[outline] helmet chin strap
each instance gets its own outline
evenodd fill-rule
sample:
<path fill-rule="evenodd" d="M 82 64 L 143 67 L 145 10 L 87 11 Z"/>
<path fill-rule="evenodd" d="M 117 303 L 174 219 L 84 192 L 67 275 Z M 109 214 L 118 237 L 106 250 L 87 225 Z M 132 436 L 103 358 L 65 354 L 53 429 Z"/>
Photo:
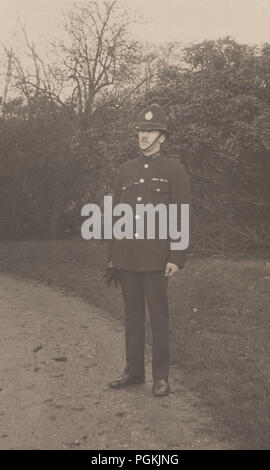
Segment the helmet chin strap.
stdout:
<path fill-rule="evenodd" d="M 160 135 L 160 131 L 159 134 L 156 138 L 147 148 L 142 150 L 144 152 L 148 151 L 151 147 L 153 147 L 158 140 L 161 134 Z"/>

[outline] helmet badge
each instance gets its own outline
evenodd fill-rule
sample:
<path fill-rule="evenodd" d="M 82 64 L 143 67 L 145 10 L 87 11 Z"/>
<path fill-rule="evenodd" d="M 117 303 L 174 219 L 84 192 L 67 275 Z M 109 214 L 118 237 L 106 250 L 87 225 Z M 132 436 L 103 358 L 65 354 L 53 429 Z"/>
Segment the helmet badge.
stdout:
<path fill-rule="evenodd" d="M 153 117 L 153 113 L 150 111 L 148 111 L 145 115 L 145 119 L 148 121 L 150 121 Z"/>

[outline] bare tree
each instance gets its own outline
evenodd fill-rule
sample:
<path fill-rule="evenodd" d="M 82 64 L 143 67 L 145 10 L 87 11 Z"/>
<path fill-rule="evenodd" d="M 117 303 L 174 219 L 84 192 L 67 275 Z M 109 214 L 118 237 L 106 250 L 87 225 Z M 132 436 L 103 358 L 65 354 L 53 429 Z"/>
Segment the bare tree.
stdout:
<path fill-rule="evenodd" d="M 138 44 L 129 37 L 129 26 L 133 21 L 127 13 L 119 9 L 118 2 L 114 0 L 101 2 L 91 1 L 77 5 L 67 14 L 65 25 L 67 40 L 58 42 L 54 44 L 55 53 L 58 59 L 58 64 L 55 64 L 55 69 L 65 82 L 66 89 L 69 90 L 70 102 L 72 108 L 77 110 L 80 116 L 90 117 L 96 98 L 106 89 L 112 89 L 119 83 L 130 78 L 132 66 L 137 59 L 138 53 Z"/>
<path fill-rule="evenodd" d="M 20 21 L 20 25 L 25 47 L 24 55 L 14 54 L 14 49 L 5 48 L 5 52 L 9 65 L 7 86 L 11 87 L 25 99 L 31 113 L 31 107 L 42 94 L 53 103 L 57 103 L 69 113 L 76 113 L 78 118 L 78 125 L 88 121 L 97 102 L 109 96 L 118 108 L 122 102 L 129 101 L 150 89 L 154 82 L 160 65 L 160 57 L 163 56 L 163 61 L 168 59 L 170 52 L 168 48 L 164 51 L 149 45 L 144 45 L 132 39 L 130 33 L 130 25 L 138 20 L 128 12 L 121 9 L 117 0 L 103 1 L 104 2 L 90 1 L 77 4 L 66 14 L 64 26 L 66 37 L 61 40 L 55 40 L 52 44 L 51 55 L 46 62 L 42 59 L 35 46 L 28 37 L 25 27 Z"/>
<path fill-rule="evenodd" d="M 4 76 L 4 88 L 3 95 L 1 98 L 2 113 L 2 117 L 5 118 L 5 111 L 6 107 L 5 107 L 8 95 L 9 88 L 11 80 L 12 66 L 12 62 L 13 52 L 12 48 L 5 48 L 7 62 L 6 64 L 6 68 Z"/>

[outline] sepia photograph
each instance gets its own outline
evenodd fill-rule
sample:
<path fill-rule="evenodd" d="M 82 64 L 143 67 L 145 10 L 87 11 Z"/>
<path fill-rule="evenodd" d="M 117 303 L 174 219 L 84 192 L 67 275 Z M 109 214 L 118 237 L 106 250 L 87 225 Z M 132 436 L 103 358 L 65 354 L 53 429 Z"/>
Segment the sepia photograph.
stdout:
<path fill-rule="evenodd" d="M 270 450 L 270 35 L 270 0 L 0 0 L 0 450 L 88 450 L 91 464 L 127 468 L 132 464 L 158 466 L 179 464 L 181 451 Z"/>

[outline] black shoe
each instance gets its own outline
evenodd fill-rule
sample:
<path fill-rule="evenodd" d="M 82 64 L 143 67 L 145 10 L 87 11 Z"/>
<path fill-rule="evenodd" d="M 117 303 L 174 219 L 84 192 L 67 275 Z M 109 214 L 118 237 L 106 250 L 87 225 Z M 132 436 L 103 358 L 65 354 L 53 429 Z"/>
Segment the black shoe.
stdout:
<path fill-rule="evenodd" d="M 145 376 L 143 375 L 131 375 L 127 373 L 123 373 L 122 375 L 111 382 L 109 383 L 109 387 L 112 388 L 124 388 L 134 384 L 140 384 L 145 382 Z"/>
<path fill-rule="evenodd" d="M 165 379 L 158 379 L 154 381 L 153 388 L 153 395 L 156 396 L 165 396 L 169 394 L 169 385 L 167 380 Z"/>

